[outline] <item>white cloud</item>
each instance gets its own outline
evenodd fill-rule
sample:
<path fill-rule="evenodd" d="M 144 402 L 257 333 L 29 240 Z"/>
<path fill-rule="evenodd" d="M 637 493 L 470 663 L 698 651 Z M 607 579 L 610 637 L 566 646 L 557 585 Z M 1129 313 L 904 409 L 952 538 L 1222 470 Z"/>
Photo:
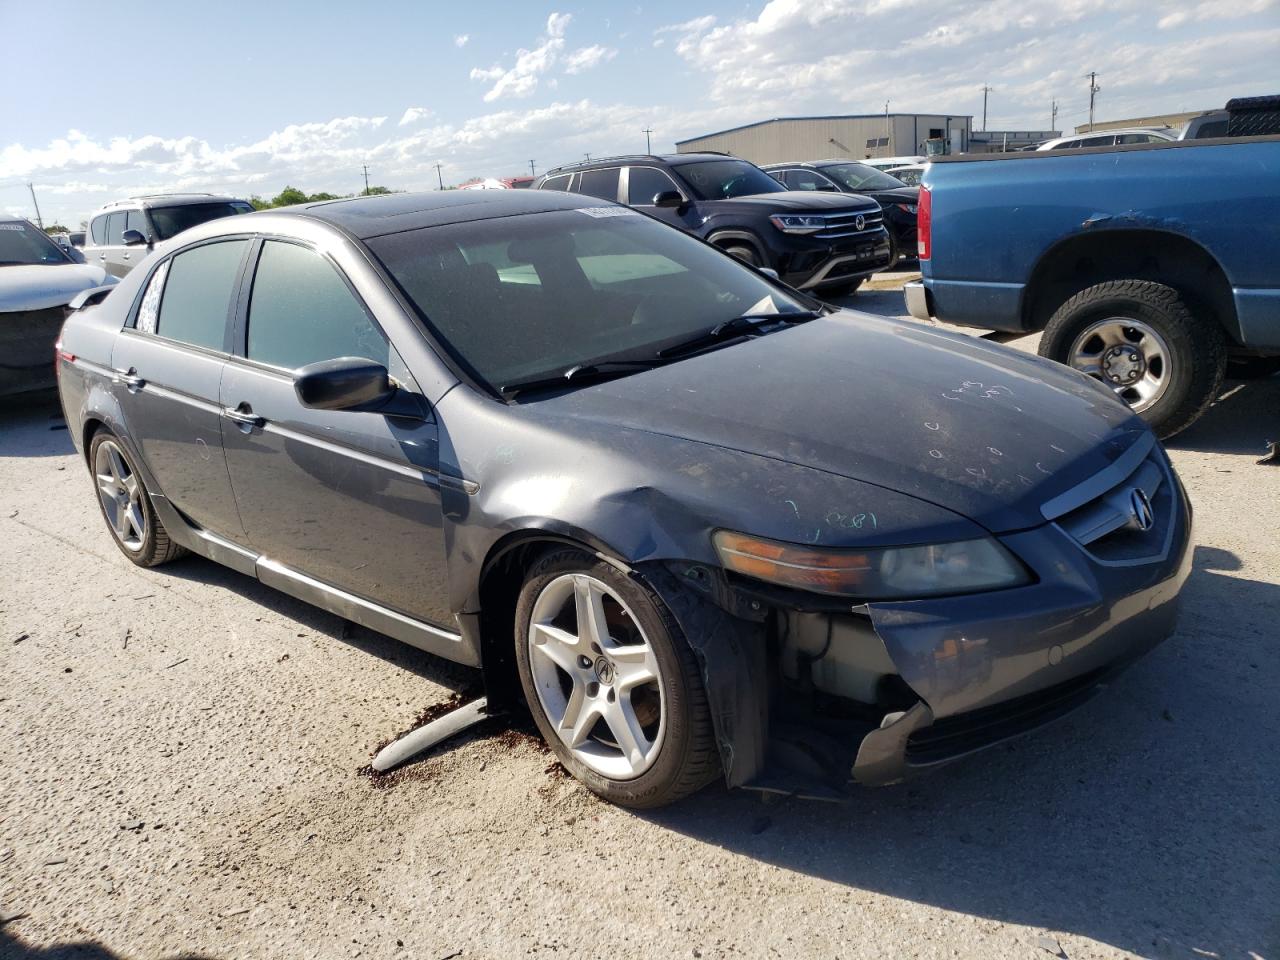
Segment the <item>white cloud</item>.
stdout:
<path fill-rule="evenodd" d="M 568 74 L 577 74 L 583 72 L 610 60 L 616 56 L 618 50 L 598 45 L 593 45 L 572 51 L 564 59 L 564 72 Z"/>
<path fill-rule="evenodd" d="M 409 107 L 405 111 L 398 123 L 398 126 L 404 126 L 412 124 L 431 115 L 432 111 L 428 108 L 422 107 Z"/>
<path fill-rule="evenodd" d="M 1159 29 L 1171 29 L 1195 21 L 1217 21 L 1238 18 L 1263 13 L 1277 6 L 1277 0 L 1206 0 L 1168 14 L 1161 18 L 1157 25 Z"/>
<path fill-rule="evenodd" d="M 459 48 L 465 47 L 470 39 L 469 34 L 465 34 L 455 35 L 453 39 L 454 45 Z"/>
<path fill-rule="evenodd" d="M 492 83 L 491 88 L 483 95 L 484 102 L 492 102 L 504 97 L 519 98 L 530 96 L 537 88 L 540 78 L 555 66 L 565 46 L 565 34 L 572 19 L 572 14 L 553 12 L 548 17 L 544 33 L 535 48 L 518 50 L 514 64 L 509 69 L 499 65 L 487 68 L 473 68 L 470 73 L 471 79 Z"/>

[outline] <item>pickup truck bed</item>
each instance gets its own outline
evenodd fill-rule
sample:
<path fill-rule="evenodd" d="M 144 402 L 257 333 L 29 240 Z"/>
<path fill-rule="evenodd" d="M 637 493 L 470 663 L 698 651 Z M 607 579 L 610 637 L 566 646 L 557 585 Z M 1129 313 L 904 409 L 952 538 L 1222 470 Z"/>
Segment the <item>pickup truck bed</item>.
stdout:
<path fill-rule="evenodd" d="M 922 240 L 930 249 L 921 261 L 923 280 L 907 289 L 908 309 L 915 315 L 1006 331 L 1045 331 L 1040 352 L 1101 379 L 1167 436 L 1188 425 L 1218 393 L 1229 356 L 1280 357 L 1280 135 L 1028 153 L 947 157 L 931 163 L 922 182 Z"/>

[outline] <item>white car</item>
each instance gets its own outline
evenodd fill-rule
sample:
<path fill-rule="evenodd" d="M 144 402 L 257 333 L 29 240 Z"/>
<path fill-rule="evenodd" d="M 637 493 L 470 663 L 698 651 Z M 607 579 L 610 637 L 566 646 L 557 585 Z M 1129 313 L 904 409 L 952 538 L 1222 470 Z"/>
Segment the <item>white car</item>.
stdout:
<path fill-rule="evenodd" d="M 82 291 L 116 283 L 103 268 L 79 262 L 28 220 L 14 218 L 0 219 L 0 397 L 53 386 L 55 381 L 54 346 L 71 300 Z"/>
<path fill-rule="evenodd" d="M 908 186 L 919 186 L 928 165 L 924 163 L 919 163 L 897 167 L 885 168 L 884 172 L 898 179 Z"/>
<path fill-rule="evenodd" d="M 922 156 L 900 156 L 882 158 L 866 159 L 859 162 L 877 169 L 886 170 L 893 168 L 927 163 L 929 158 Z"/>
<path fill-rule="evenodd" d="M 1058 138 L 1041 143 L 1036 147 L 1037 151 L 1138 144 L 1155 143 L 1177 140 L 1176 132 L 1166 128 L 1123 128 Z"/>

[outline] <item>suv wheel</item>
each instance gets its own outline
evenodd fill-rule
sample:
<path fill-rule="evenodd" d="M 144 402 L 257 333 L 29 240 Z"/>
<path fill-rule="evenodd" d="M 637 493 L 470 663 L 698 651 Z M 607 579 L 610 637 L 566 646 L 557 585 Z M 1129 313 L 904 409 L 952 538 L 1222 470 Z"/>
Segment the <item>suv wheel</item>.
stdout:
<path fill-rule="evenodd" d="M 733 244 L 721 248 L 728 254 L 754 267 L 764 266 L 756 252 L 751 246 L 739 244 Z"/>
<path fill-rule="evenodd" d="M 99 430 L 91 441 L 89 459 L 99 499 L 99 506 L 117 547 L 135 564 L 145 567 L 156 566 L 182 556 L 186 551 L 171 540 L 155 513 L 141 476 L 118 438 L 106 430 Z"/>
<path fill-rule="evenodd" d="M 1073 296 L 1053 314 L 1044 331 L 1038 353 L 1101 380 L 1148 422 L 1161 437 L 1168 437 L 1190 425 L 1219 394 L 1226 366 L 1225 338 L 1213 318 L 1195 319 L 1176 289 L 1150 281 L 1126 280 L 1097 284 Z"/>
<path fill-rule="evenodd" d="M 836 298 L 845 297 L 853 294 L 860 288 L 866 277 L 860 277 L 852 280 L 826 286 L 821 289 L 820 293 L 823 298 Z"/>
<path fill-rule="evenodd" d="M 530 570 L 518 600 L 516 616 L 516 658 L 524 694 L 541 733 L 566 768 L 598 796 L 620 805 L 638 808 L 663 806 L 694 792 L 713 780 L 719 769 L 708 705 L 693 652 L 661 599 L 641 581 L 578 549 L 563 549 L 547 555 Z"/>

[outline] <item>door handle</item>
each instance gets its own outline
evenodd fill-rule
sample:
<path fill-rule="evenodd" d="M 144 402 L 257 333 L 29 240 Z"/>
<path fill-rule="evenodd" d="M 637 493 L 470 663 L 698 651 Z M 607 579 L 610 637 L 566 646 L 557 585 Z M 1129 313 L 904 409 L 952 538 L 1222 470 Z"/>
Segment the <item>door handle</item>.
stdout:
<path fill-rule="evenodd" d="M 106 260 L 106 256 L 104 252 L 103 254 L 100 254 L 98 259 L 103 262 L 107 261 Z"/>
<path fill-rule="evenodd" d="M 118 369 L 113 369 L 113 382 L 117 384 L 124 385 L 131 393 L 135 393 L 144 386 L 146 381 L 137 375 L 136 368 L 132 367 L 126 370 Z"/>
<path fill-rule="evenodd" d="M 247 432 L 255 427 L 261 427 L 266 423 L 265 418 L 253 414 L 251 406 L 246 403 L 241 403 L 235 408 L 224 408 L 223 416 L 234 422 Z"/>

